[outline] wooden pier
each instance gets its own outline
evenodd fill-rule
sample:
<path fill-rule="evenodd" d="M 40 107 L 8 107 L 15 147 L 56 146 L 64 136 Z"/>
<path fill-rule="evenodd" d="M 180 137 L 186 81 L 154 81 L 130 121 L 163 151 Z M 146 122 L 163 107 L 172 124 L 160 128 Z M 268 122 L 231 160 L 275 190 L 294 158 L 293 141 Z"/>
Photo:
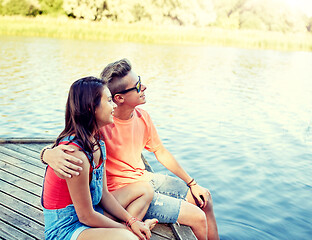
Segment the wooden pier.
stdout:
<path fill-rule="evenodd" d="M 41 162 L 39 158 L 39 153 L 44 146 L 51 144 L 51 140 L 41 139 L 0 139 L 0 239 L 8 240 L 15 239 L 21 240 L 24 239 L 44 239 L 44 219 L 40 200 L 42 189 L 43 178 L 45 167 Z M 174 224 L 157 224 L 152 233 L 152 240 L 163 240 L 167 239 L 178 240 L 195 240 L 196 238 L 191 229 L 186 226 Z"/>

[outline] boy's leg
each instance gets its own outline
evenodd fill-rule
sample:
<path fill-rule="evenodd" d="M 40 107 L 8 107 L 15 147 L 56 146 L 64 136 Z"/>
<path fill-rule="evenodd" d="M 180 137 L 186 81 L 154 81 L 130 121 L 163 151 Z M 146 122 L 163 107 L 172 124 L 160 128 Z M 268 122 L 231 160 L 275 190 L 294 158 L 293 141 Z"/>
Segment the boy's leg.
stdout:
<path fill-rule="evenodd" d="M 185 200 L 177 198 L 163 194 L 155 192 L 153 201 L 152 201 L 148 210 L 144 218 L 157 218 L 160 223 L 173 223 L 177 222 L 191 227 L 194 233 L 199 240 L 206 240 L 208 231 L 207 230 L 207 225 L 205 213 L 201 209 L 194 205 L 185 201 Z"/>
<path fill-rule="evenodd" d="M 186 201 L 182 201 L 180 210 L 177 222 L 184 225 L 190 226 L 196 237 L 200 240 L 207 240 L 208 230 L 206 215 L 205 214 L 201 209 L 194 205 Z"/>
<path fill-rule="evenodd" d="M 206 197 L 208 197 L 208 201 L 207 205 L 203 208 L 201 210 L 205 213 L 207 222 L 208 230 L 208 239 L 214 240 L 218 240 L 219 238 L 218 232 L 217 225 L 213 209 L 213 203 L 211 195 L 210 194 Z M 194 198 L 190 190 L 189 190 L 186 197 L 187 201 L 188 202 L 194 205 L 196 205 L 195 199 Z M 183 211 L 182 207 L 181 210 L 182 211 Z"/>
<path fill-rule="evenodd" d="M 196 206 L 194 199 L 189 189 L 184 182 L 177 178 L 163 175 L 161 174 L 154 174 L 151 184 L 156 192 L 156 193 L 149 209 L 145 217 L 149 218 L 154 217 L 158 218 L 160 222 L 173 223 L 177 221 L 182 224 L 190 226 L 198 239 L 207 239 L 209 226 L 216 229 L 216 223 L 212 207 L 212 200 L 204 210 L 203 210 Z M 218 239 L 218 232 L 212 230 L 210 235 L 214 239 Z M 183 201 L 180 199 L 188 200 L 191 202 Z M 177 213 L 175 216 L 173 212 Z M 213 219 L 206 219 L 211 218 Z"/>

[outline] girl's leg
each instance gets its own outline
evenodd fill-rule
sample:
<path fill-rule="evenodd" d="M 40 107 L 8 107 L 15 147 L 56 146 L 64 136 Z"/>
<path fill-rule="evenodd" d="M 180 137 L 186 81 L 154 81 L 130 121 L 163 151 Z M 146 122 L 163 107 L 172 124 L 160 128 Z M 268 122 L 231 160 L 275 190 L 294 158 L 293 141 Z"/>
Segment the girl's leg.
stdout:
<path fill-rule="evenodd" d="M 146 182 L 135 182 L 137 183 L 130 184 L 126 186 L 111 192 L 116 199 L 131 215 L 140 219 L 143 219 L 150 204 L 153 198 L 154 191 L 150 184 Z"/>
<path fill-rule="evenodd" d="M 90 228 L 81 232 L 78 237 L 77 240 L 109 240 L 138 240 L 138 237 L 130 231 L 126 229 L 114 228 Z"/>

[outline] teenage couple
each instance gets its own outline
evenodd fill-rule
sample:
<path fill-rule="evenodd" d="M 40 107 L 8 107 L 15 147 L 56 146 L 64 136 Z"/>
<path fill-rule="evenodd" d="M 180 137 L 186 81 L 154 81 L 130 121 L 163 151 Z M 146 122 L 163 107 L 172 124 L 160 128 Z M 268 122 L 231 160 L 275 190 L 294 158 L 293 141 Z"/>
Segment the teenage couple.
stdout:
<path fill-rule="evenodd" d="M 66 106 L 65 123 L 65 128 L 56 141 L 52 149 L 44 148 L 41 153 L 41 160 L 49 165 L 46 170 L 42 198 L 45 222 L 45 239 L 110 239 L 149 239 L 151 235 L 150 231 L 158 221 L 162 223 L 178 223 L 190 226 L 198 239 L 207 239 L 212 240 L 219 239 L 216 221 L 213 210 L 212 198 L 209 190 L 199 186 L 193 178 L 189 176 L 167 149 L 162 144 L 150 117 L 146 111 L 137 107 L 146 102 L 145 97 L 146 86 L 141 83 L 140 77 L 132 70 L 130 62 L 126 59 L 118 61 L 107 65 L 101 73 L 101 79 L 90 77 L 79 79 L 71 86 Z M 144 148 L 155 154 L 157 160 L 180 179 L 156 173 L 148 172 L 141 158 L 141 153 Z"/>

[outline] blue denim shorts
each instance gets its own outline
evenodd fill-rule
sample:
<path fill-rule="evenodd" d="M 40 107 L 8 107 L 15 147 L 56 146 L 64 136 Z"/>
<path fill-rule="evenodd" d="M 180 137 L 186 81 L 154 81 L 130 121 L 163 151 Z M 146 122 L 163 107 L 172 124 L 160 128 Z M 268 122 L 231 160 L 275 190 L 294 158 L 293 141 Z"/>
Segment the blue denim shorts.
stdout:
<path fill-rule="evenodd" d="M 90 227 L 83 224 L 79 221 L 78 217 L 75 212 L 74 206 L 72 204 L 63 209 L 51 210 L 43 208 L 44 215 L 46 227 L 45 228 L 45 240 L 76 240 L 81 232 Z M 93 207 L 96 211 L 102 214 L 104 213 L 103 209 L 98 205 Z M 51 224 L 54 223 L 55 225 Z"/>
<path fill-rule="evenodd" d="M 185 183 L 181 180 L 177 178 L 166 175 L 155 173 L 153 173 L 153 178 L 149 181 L 154 190 L 154 196 L 149 208 L 144 218 L 145 219 L 157 218 L 160 223 L 173 223 L 177 222 L 180 210 L 182 200 L 185 200 L 187 193 L 189 189 Z"/>

